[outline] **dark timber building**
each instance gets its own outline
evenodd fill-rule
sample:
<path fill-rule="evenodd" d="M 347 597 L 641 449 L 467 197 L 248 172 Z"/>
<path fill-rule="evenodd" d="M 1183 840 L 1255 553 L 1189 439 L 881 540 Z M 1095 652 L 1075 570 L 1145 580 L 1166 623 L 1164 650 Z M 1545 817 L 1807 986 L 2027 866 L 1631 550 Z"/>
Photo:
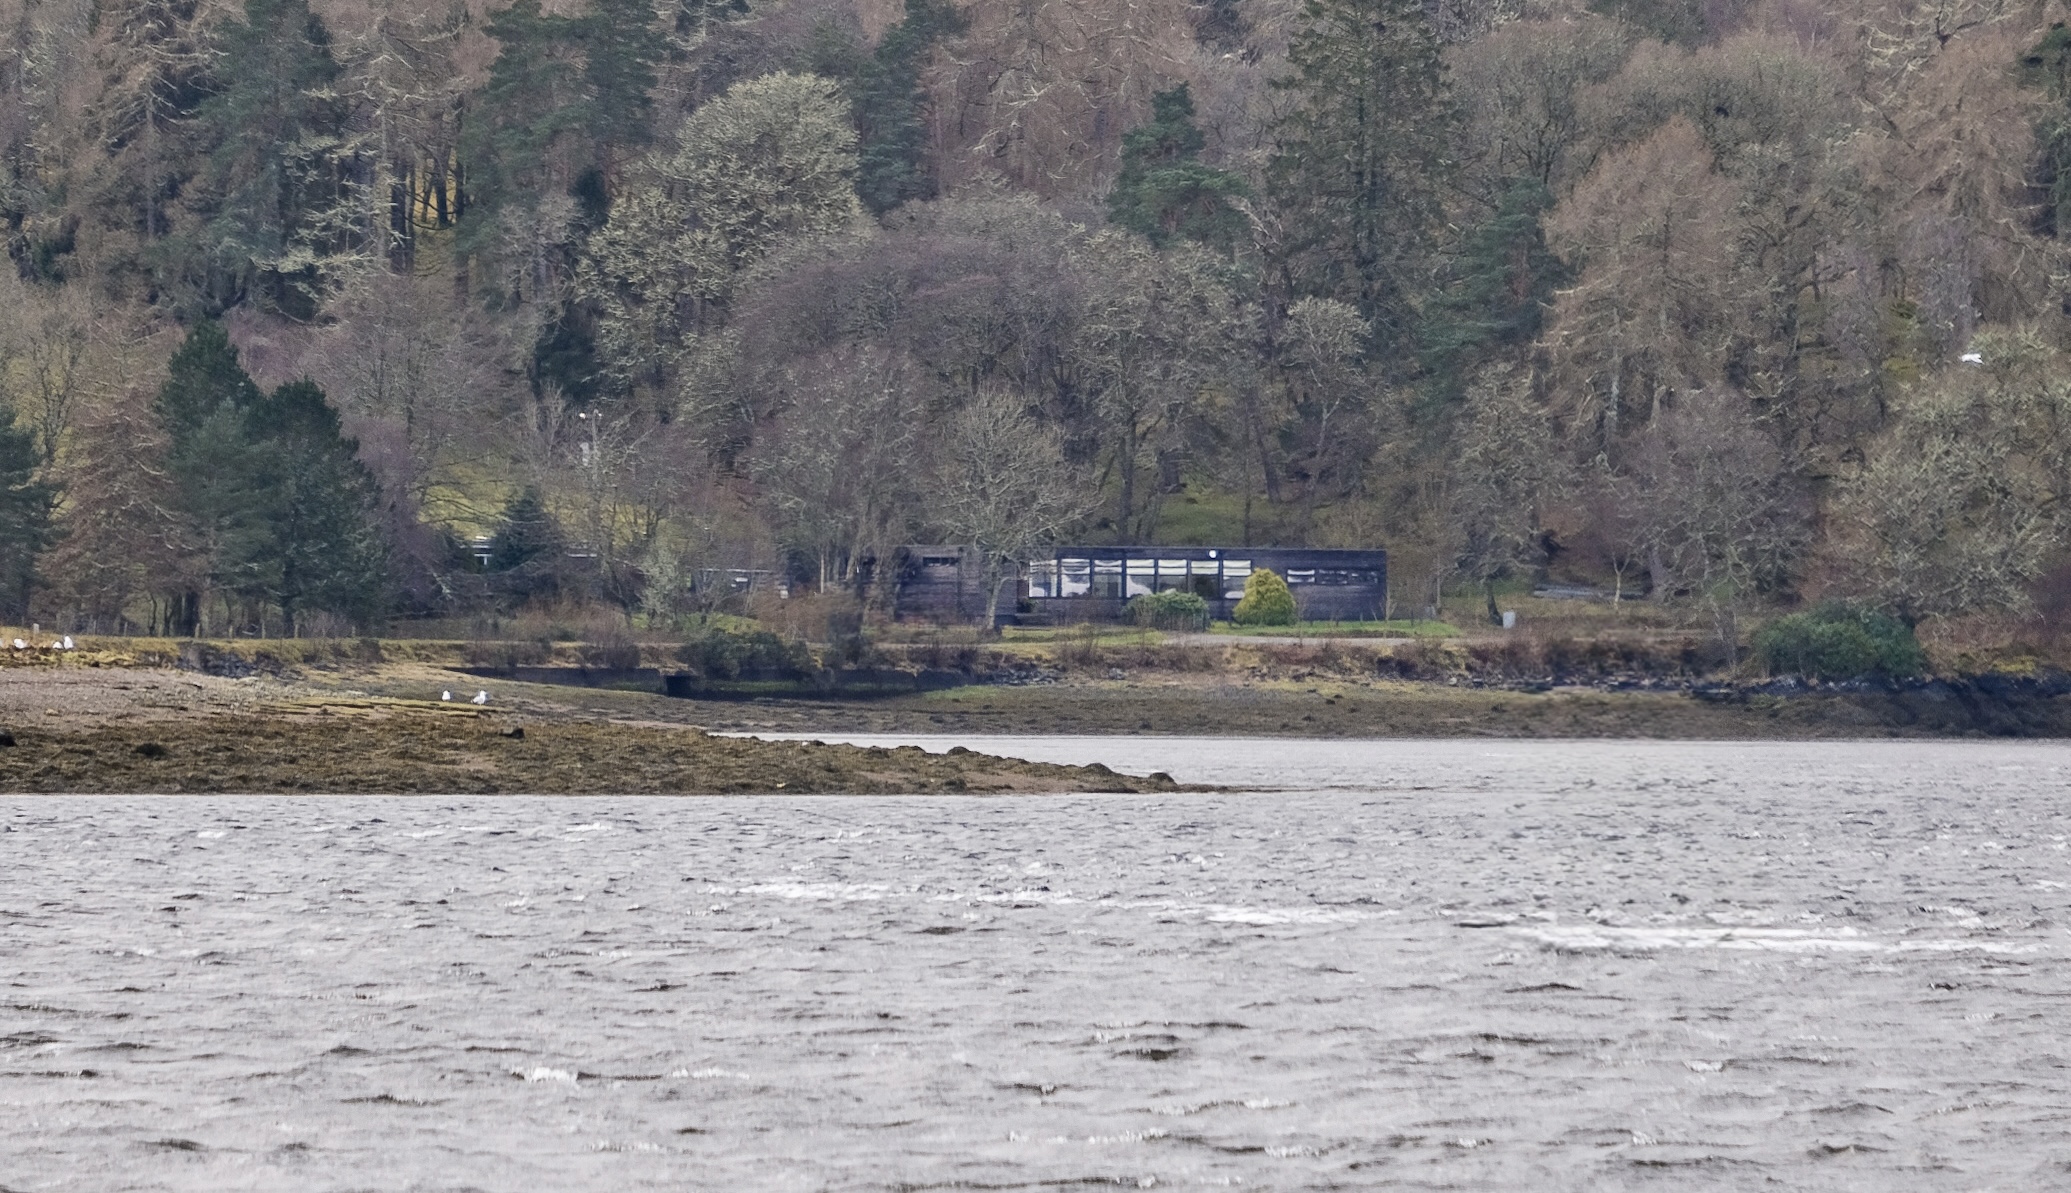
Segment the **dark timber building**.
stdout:
<path fill-rule="evenodd" d="M 1338 621 L 1376 620 L 1386 616 L 1387 553 L 1383 550 L 1121 546 L 1061 546 L 1023 566 L 1010 591 L 1004 583 L 996 606 L 1000 620 L 1056 624 L 1122 621 L 1131 597 L 1174 589 L 1194 592 L 1207 600 L 1211 618 L 1229 619 L 1253 569 L 1271 569 L 1288 582 L 1303 620 Z M 896 612 L 901 619 L 968 621 L 983 619 L 983 570 L 975 552 L 957 547 L 905 547 L 899 551 Z"/>

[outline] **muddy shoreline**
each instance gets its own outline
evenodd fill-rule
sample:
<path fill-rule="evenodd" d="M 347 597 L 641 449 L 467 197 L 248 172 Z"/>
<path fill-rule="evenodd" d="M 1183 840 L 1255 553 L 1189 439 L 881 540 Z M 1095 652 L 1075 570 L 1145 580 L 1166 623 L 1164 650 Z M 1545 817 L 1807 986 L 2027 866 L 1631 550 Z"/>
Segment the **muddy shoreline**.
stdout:
<path fill-rule="evenodd" d="M 160 668 L 59 666 L 0 669 L 0 791 L 17 793 L 656 794 L 1011 794 L 1178 791 L 1168 776 L 1122 776 L 1102 766 L 1060 766 L 978 755 L 715 737 L 683 718 L 651 715 L 689 704 L 654 696 L 612 706 L 575 704 L 559 697 L 590 694 L 548 688 L 544 699 L 526 693 L 527 685 L 501 685 L 487 708 L 443 697 L 463 678 L 435 668 L 401 665 L 290 678 L 266 676 L 220 677 Z"/>
<path fill-rule="evenodd" d="M 389 651 L 253 662 L 236 653 L 128 656 L 103 652 L 0 666 L 0 726 L 15 742 L 0 748 L 0 790 L 16 792 L 884 793 L 1178 791 L 1172 780 L 995 758 L 718 737 L 712 733 L 1058 735 L 1158 735 L 1195 737 L 1774 740 L 2071 736 L 2071 678 L 2056 672 L 1824 686 L 1774 681 L 1735 684 L 1685 679 L 1557 684 L 1533 676 L 1478 675 L 1406 679 L 1378 675 L 1368 660 L 1346 666 L 1326 650 L 1273 659 L 1244 671 L 1169 666 L 1161 654 L 1137 651 L 1134 666 L 1045 673 L 1041 679 L 871 698 L 681 699 L 645 692 L 497 680 L 461 673 L 462 660 Z"/>

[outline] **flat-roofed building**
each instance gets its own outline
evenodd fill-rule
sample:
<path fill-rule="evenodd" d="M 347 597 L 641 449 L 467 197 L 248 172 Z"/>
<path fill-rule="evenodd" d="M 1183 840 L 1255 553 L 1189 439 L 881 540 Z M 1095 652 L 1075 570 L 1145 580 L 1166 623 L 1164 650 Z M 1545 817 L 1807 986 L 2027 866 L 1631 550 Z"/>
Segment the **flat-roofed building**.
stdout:
<path fill-rule="evenodd" d="M 1303 620 L 1358 621 L 1381 619 L 1386 611 L 1387 555 L 1386 551 L 1264 547 L 1059 546 L 1022 566 L 1012 592 L 1001 591 L 996 620 L 1011 625 L 1019 607 L 1022 621 L 1052 624 L 1122 621 L 1130 598 L 1173 589 L 1196 593 L 1207 601 L 1211 618 L 1229 619 L 1254 569 L 1270 569 L 1287 581 Z M 975 552 L 954 547 L 902 547 L 896 610 L 901 619 L 968 621 L 983 619 L 983 575 Z"/>

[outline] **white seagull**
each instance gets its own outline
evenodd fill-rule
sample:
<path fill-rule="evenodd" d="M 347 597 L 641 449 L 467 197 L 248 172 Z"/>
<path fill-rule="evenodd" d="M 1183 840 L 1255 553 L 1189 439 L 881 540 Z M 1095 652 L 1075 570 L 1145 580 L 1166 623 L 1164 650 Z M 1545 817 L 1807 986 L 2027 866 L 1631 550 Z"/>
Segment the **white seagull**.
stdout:
<path fill-rule="evenodd" d="M 478 705 L 486 705 L 489 701 L 489 694 L 484 690 L 478 690 L 477 695 L 472 699 L 471 703 Z"/>
<path fill-rule="evenodd" d="M 71 636 L 67 635 L 62 638 L 62 649 L 67 650 L 75 650 L 75 645 Z"/>
<path fill-rule="evenodd" d="M 1976 365 L 1981 365 L 1983 362 L 1982 354 L 1974 352 L 1962 354 L 1959 359 L 1961 363 Z"/>
<path fill-rule="evenodd" d="M 28 645 L 26 641 L 20 638 L 13 638 L 12 645 L 15 650 L 26 650 Z"/>
<path fill-rule="evenodd" d="M 452 694 L 449 689 L 445 691 L 442 691 L 441 698 L 442 701 L 450 701 L 452 698 Z"/>

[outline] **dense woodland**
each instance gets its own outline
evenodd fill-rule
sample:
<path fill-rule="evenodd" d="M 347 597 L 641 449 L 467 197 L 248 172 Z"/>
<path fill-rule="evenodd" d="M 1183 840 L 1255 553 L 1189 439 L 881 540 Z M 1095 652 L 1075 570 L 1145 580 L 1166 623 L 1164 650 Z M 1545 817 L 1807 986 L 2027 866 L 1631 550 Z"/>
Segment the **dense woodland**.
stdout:
<path fill-rule="evenodd" d="M 1005 558 L 1048 539 L 1389 547 L 1397 608 L 1546 577 L 1678 606 L 1728 632 L 1751 613 L 1840 598 L 1916 623 L 2061 617 L 2071 512 L 2071 37 L 2044 5 L 1981 0 L 907 0 L 0 0 L 0 386 L 0 617 L 91 631 L 331 633 L 559 601 L 677 619 L 722 597 L 712 569 L 757 568 L 847 592 L 900 542 L 967 542 Z"/>

